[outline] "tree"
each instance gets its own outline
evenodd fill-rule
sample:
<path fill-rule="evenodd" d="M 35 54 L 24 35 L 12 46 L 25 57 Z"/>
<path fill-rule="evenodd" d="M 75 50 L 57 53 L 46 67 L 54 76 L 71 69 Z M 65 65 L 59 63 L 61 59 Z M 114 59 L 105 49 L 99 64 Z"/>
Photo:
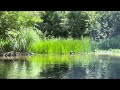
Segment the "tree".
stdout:
<path fill-rule="evenodd" d="M 51 36 L 49 35 L 56 37 L 62 36 L 62 30 L 61 32 L 62 29 L 60 24 L 61 22 L 61 17 L 59 16 L 59 12 L 55 11 L 47 11 L 40 17 L 44 20 L 43 23 L 40 24 L 40 23 L 37 24 L 37 28 L 41 30 L 42 30 L 43 33 L 47 35 L 45 36 Z"/>
<path fill-rule="evenodd" d="M 74 37 L 75 38 L 80 38 L 83 34 L 83 36 L 87 34 L 88 34 L 90 26 L 89 22 L 89 18 L 87 13 L 83 11 L 69 11 L 68 13 L 67 11 L 67 16 L 66 14 L 67 18 L 63 20 L 65 20 L 64 23 L 65 21 L 64 25 L 64 29 L 66 29 L 70 36 Z"/>
<path fill-rule="evenodd" d="M 67 37 L 71 36 L 75 38 L 78 38 L 82 36 L 80 35 L 85 35 L 89 33 L 90 25 L 91 21 L 90 23 L 90 18 L 88 12 L 82 11 L 46 11 L 41 18 L 44 20 L 42 24 L 38 24 L 37 28 L 42 29 L 42 30 L 45 34 L 47 32 L 46 36 L 53 35 L 55 37 Z"/>
<path fill-rule="evenodd" d="M 113 37 L 117 35 L 120 35 L 120 29 L 119 31 L 120 25 L 119 27 L 120 21 L 120 12 L 118 11 L 98 11 L 97 14 L 98 12 L 98 16 L 95 23 L 93 28 L 92 29 L 92 35 L 90 36 L 94 36 L 94 40 L 95 38 L 99 39 L 102 39 L 109 38 Z"/>
<path fill-rule="evenodd" d="M 22 28 L 25 28 L 34 27 L 35 23 L 38 22 L 42 22 L 43 20 L 39 17 L 39 13 L 41 12 L 29 11 L 1 11 L 0 14 L 0 37 L 2 38 L 6 38 L 8 35 L 8 31 L 18 31 Z"/>

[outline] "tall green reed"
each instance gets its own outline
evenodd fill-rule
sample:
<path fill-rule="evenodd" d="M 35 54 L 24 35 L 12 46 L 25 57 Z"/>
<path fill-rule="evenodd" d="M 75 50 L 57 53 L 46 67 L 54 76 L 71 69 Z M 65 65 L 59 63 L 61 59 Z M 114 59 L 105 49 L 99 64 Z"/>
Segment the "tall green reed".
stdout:
<path fill-rule="evenodd" d="M 60 38 L 54 38 L 50 39 L 40 40 L 39 42 L 31 44 L 30 48 L 29 46 L 29 51 L 36 52 L 36 53 L 51 54 L 55 53 L 62 54 L 66 54 L 70 52 L 71 51 L 73 51 L 77 53 L 84 52 L 90 52 L 91 50 L 91 40 L 88 38 L 79 39 L 67 38 L 68 39 Z"/>

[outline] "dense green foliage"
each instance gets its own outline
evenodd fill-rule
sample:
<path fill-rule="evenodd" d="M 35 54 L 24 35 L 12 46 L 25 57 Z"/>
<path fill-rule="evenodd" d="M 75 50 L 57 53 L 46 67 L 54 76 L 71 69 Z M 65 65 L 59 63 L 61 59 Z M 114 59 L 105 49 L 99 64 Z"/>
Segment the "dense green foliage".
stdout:
<path fill-rule="evenodd" d="M 23 51 L 21 52 L 27 51 L 31 51 L 41 53 L 67 53 L 71 51 L 71 50 L 77 52 L 87 52 L 91 50 L 93 51 L 96 49 L 113 49 L 120 48 L 119 39 L 120 32 L 119 28 L 120 18 L 120 12 L 118 11 L 0 11 L 0 49 L 2 52 L 5 51 Z M 89 40 L 87 38 L 85 37 L 89 37 Z M 86 41 L 88 41 L 85 45 Z"/>
<path fill-rule="evenodd" d="M 114 37 L 109 39 L 110 38 L 102 40 L 101 40 L 98 45 L 99 49 L 105 50 L 112 49 L 120 49 L 120 41 L 119 43 L 120 39 L 120 36 L 116 36 L 118 37 Z"/>
<path fill-rule="evenodd" d="M 46 36 L 50 36 L 51 35 L 55 37 L 68 37 L 70 36 L 74 38 L 79 38 L 83 35 L 85 35 L 89 34 L 89 29 L 93 26 L 91 25 L 95 20 L 96 19 L 92 19 L 94 18 L 90 16 L 92 13 L 93 17 L 95 14 L 95 12 L 91 12 L 79 11 L 46 11 L 45 14 L 44 14 L 40 17 L 43 19 L 43 23 L 39 23 L 35 26 L 39 29 L 43 31 L 43 34 L 44 32 Z"/>
<path fill-rule="evenodd" d="M 77 39 L 75 40 L 71 38 L 67 39 L 58 38 L 56 39 L 52 38 L 54 39 L 45 40 L 41 40 L 38 42 L 37 43 L 33 43 L 30 47 L 30 51 L 38 53 L 42 53 L 51 54 L 55 53 L 62 54 L 66 54 L 70 52 L 71 51 L 73 51 L 77 53 L 82 52 L 90 52 L 91 50 L 91 40 L 89 38 L 85 38 L 81 40 L 78 39 L 77 41 Z"/>
<path fill-rule="evenodd" d="M 21 30 L 23 29 L 19 30 L 20 31 L 16 33 L 16 31 L 12 32 L 14 31 L 10 32 L 9 31 L 9 35 L 11 35 L 15 34 L 15 37 L 14 38 L 10 36 L 5 39 L 1 39 L 0 45 L 2 45 L 0 47 L 1 51 L 12 51 L 10 50 L 17 51 L 27 51 L 29 46 L 33 43 L 37 42 L 38 40 L 39 42 L 39 38 L 40 38 L 38 34 L 36 33 L 37 31 L 32 28 L 33 29 L 29 28 L 27 29 L 26 30 L 26 31 Z"/>
<path fill-rule="evenodd" d="M 118 11 L 97 11 L 98 15 L 96 21 L 96 23 L 94 25 L 92 32 L 91 31 L 92 35 L 91 36 L 95 39 L 99 40 L 102 39 L 110 38 L 120 35 L 120 28 L 119 30 L 120 26 L 119 27 L 120 19 L 120 12 Z"/>
<path fill-rule="evenodd" d="M 30 27 L 34 27 L 35 23 L 38 22 L 42 22 L 42 20 L 43 19 L 39 18 L 39 13 L 38 12 L 28 11 L 1 11 L 0 14 L 0 36 L 1 38 L 5 38 L 8 37 L 9 34 L 8 31 L 15 31 L 13 30 L 18 31 L 22 28 L 23 29 L 25 29 Z"/>
<path fill-rule="evenodd" d="M 36 41 L 42 37 L 43 39 L 43 35 L 41 31 L 36 29 L 34 26 L 35 26 L 36 22 L 42 22 L 43 20 L 39 17 L 40 13 L 41 12 L 27 11 L 1 11 L 0 14 L 0 41 L 1 39 L 0 44 L 0 50 L 3 51 L 12 51 L 10 50 L 17 51 L 27 51 L 28 48 L 30 44 Z M 42 11 L 41 13 L 43 13 Z"/>

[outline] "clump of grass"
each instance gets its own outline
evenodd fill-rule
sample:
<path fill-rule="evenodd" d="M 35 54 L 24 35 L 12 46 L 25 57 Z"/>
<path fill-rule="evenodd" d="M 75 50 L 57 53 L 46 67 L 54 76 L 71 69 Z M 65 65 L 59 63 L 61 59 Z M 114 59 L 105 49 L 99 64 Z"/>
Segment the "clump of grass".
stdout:
<path fill-rule="evenodd" d="M 0 44 L 0 50 L 3 51 L 15 51 L 24 52 L 28 51 L 28 47 L 32 44 L 30 43 L 35 43 L 39 41 L 40 40 L 40 36 L 38 35 L 38 31 L 37 31 L 32 28 L 25 28 L 27 29 L 21 28 L 22 29 L 18 31 L 14 30 L 11 30 L 7 33 L 9 37 L 7 37 L 7 38 L 3 40 L 4 39 L 1 39 Z"/>
<path fill-rule="evenodd" d="M 68 55 L 64 54 L 66 55 L 61 55 L 55 54 L 55 55 L 41 54 L 37 54 L 39 55 L 35 55 L 25 58 L 31 62 L 33 62 L 39 64 L 48 64 L 46 65 L 50 64 L 59 63 L 60 64 L 65 63 L 70 65 L 74 65 L 75 64 L 80 65 L 82 62 L 83 65 L 88 64 L 90 64 L 92 58 L 95 58 L 95 56 L 93 57 L 90 56 L 92 55 L 84 55 L 86 56 L 80 55 L 76 55 L 72 56 Z"/>
<path fill-rule="evenodd" d="M 5 39 L 6 40 L 0 39 L 0 51 L 2 52 L 6 51 L 10 51 L 11 49 L 11 42 L 9 40 Z"/>
<path fill-rule="evenodd" d="M 13 41 L 13 50 L 16 51 L 28 51 L 28 48 L 30 44 L 38 41 L 39 39 L 39 35 L 37 35 L 37 34 L 34 30 L 30 29 L 25 29 L 27 30 L 20 30 L 19 33 Z"/>
<path fill-rule="evenodd" d="M 8 33 L 8 35 L 9 37 L 5 39 L 7 40 L 1 40 L 0 43 L 0 50 L 3 51 L 1 50 L 8 51 L 15 51 L 24 52 L 29 51 L 37 53 L 46 54 L 54 54 L 52 53 L 59 54 L 67 54 L 71 52 L 69 51 L 74 51 L 76 53 L 86 52 L 90 52 L 92 50 L 91 47 L 92 49 L 91 43 L 91 39 L 87 37 L 85 38 L 80 39 L 66 38 L 68 39 L 62 38 L 53 38 L 47 39 L 42 36 L 42 33 L 39 33 L 39 36 L 38 33 L 40 31 L 33 30 L 33 28 L 26 28 L 28 29 L 20 28 L 22 29 L 18 31 L 14 30 L 10 30 Z"/>
<path fill-rule="evenodd" d="M 50 54 L 56 53 L 59 54 L 66 54 L 70 52 L 71 51 L 75 51 L 76 53 L 83 52 L 90 52 L 91 50 L 91 40 L 88 38 L 76 39 L 70 38 L 66 39 L 62 38 L 54 38 L 50 39 L 40 40 L 39 42 L 31 44 L 30 48 L 29 46 L 29 51 L 35 52 L 35 53 Z"/>

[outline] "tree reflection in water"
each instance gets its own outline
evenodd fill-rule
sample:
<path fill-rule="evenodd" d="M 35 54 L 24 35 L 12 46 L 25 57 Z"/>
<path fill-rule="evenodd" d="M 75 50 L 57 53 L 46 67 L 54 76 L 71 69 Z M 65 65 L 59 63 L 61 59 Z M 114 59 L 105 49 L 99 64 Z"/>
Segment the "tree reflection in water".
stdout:
<path fill-rule="evenodd" d="M 69 66 L 65 63 L 61 64 L 59 64 L 47 65 L 45 66 L 45 70 L 44 68 L 40 74 L 41 78 L 46 78 L 46 79 L 50 78 L 55 79 L 61 79 L 64 74 L 68 72 L 68 70 Z"/>
<path fill-rule="evenodd" d="M 76 58 L 65 58 L 61 59 L 61 58 L 59 55 L 56 59 L 55 56 L 51 58 L 42 57 L 42 60 L 40 57 L 34 58 L 30 58 L 30 60 L 27 60 L 26 58 L 15 60 L 17 59 L 1 60 L 0 58 L 0 79 L 42 79 L 62 79 L 120 79 L 120 62 L 119 57 L 103 56 L 96 56 L 96 58 L 92 57 L 94 56 L 88 58 L 84 58 L 80 57 Z"/>

